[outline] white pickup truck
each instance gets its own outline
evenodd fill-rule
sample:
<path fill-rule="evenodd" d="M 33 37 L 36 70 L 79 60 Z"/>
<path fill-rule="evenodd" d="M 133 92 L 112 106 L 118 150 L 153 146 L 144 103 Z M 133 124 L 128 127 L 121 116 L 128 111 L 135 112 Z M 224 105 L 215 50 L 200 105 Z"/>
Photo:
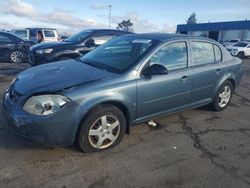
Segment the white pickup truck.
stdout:
<path fill-rule="evenodd" d="M 228 51 L 234 56 L 236 56 L 240 58 L 244 58 L 248 56 L 250 56 L 250 42 L 240 42 L 238 43 L 233 45 L 227 48 Z"/>

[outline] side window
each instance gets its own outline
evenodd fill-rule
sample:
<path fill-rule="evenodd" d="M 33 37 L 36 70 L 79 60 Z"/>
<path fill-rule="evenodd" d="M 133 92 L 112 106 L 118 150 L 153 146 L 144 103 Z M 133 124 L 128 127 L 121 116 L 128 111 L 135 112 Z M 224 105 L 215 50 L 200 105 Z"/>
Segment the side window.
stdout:
<path fill-rule="evenodd" d="M 21 38 L 27 38 L 27 31 L 25 30 L 17 30 L 12 34 L 16 35 Z"/>
<path fill-rule="evenodd" d="M 30 29 L 29 32 L 30 37 L 36 38 L 37 36 L 37 30 L 35 29 Z"/>
<path fill-rule="evenodd" d="M 187 66 L 188 57 L 187 52 L 187 46 L 186 42 L 174 42 L 163 47 L 150 59 L 150 63 L 153 64 L 160 64 L 165 66 L 168 70 L 169 71 L 177 70 L 178 69 L 186 68 Z"/>
<path fill-rule="evenodd" d="M 114 37 L 113 35 L 104 35 L 100 36 L 95 36 L 91 38 L 94 40 L 95 45 L 97 45 L 98 46 L 103 44 L 108 41 Z"/>
<path fill-rule="evenodd" d="M 214 54 L 213 45 L 211 43 L 203 42 L 192 42 L 191 45 L 192 45 L 193 61 L 194 65 L 200 65 L 204 64 L 213 63 L 215 62 L 214 58 Z"/>
<path fill-rule="evenodd" d="M 215 61 L 218 62 L 222 61 L 222 54 L 221 50 L 218 46 L 214 45 L 213 44 L 214 48 Z"/>
<path fill-rule="evenodd" d="M 0 42 L 3 43 L 11 42 L 12 40 L 8 37 L 6 35 L 0 34 Z"/>
<path fill-rule="evenodd" d="M 44 33 L 45 37 L 54 38 L 55 36 L 55 32 L 52 30 L 44 30 Z"/>

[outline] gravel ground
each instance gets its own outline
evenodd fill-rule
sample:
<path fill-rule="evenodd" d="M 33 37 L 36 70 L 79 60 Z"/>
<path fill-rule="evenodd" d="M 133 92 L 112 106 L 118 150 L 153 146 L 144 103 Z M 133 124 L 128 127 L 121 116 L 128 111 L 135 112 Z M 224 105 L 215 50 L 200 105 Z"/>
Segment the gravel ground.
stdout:
<path fill-rule="evenodd" d="M 13 136 L 7 131 L 5 122 L 0 112 L 0 187 L 54 187 L 88 187 L 92 188 L 99 187 L 167 187 L 214 188 L 223 187 L 227 188 L 244 187 L 250 187 L 250 66 L 250 59 L 244 61 L 244 75 L 240 87 L 236 90 L 229 107 L 223 112 L 214 112 L 205 107 L 200 108 L 157 119 L 159 125 L 156 129 L 143 124 L 133 127 L 130 135 L 126 135 L 120 145 L 111 150 L 92 154 L 81 153 L 78 148 L 74 146 L 59 148 L 49 148 L 27 145 Z M 15 75 L 22 70 L 28 67 L 28 65 L 16 65 L 5 63 L 0 63 L 0 104 L 4 92 Z"/>

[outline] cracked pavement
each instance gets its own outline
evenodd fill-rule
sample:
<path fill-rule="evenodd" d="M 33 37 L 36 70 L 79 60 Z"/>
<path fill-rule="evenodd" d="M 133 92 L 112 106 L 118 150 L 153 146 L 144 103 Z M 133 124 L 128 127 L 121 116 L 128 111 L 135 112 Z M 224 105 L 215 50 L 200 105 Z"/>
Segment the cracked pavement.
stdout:
<path fill-rule="evenodd" d="M 207 106 L 156 119 L 158 127 L 150 127 L 145 124 L 139 124 L 131 129 L 131 134 L 125 136 L 123 141 L 114 149 L 103 152 L 91 154 L 86 154 L 79 152 L 78 148 L 73 146 L 58 148 L 50 148 L 26 145 L 7 131 L 6 123 L 0 113 L 0 187 L 88 187 L 92 188 L 99 187 L 183 187 L 198 188 L 203 187 L 211 188 L 223 187 L 228 188 L 243 187 L 250 187 L 250 59 L 243 60 L 244 74 L 240 87 L 236 90 L 229 107 L 224 112 L 213 112 Z M 0 104 L 4 92 L 15 75 L 22 70 L 28 67 L 28 65 L 16 65 L 4 63 L 0 63 Z"/>

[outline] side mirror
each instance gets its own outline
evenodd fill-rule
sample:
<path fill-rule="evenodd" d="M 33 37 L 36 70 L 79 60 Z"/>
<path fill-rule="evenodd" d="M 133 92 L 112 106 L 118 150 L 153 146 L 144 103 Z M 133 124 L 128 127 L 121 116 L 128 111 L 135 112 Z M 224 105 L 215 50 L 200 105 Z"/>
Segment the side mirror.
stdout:
<path fill-rule="evenodd" d="M 148 67 L 143 70 L 143 75 L 146 76 L 159 75 L 163 75 L 168 74 L 168 72 L 167 67 L 166 69 L 163 65 L 157 64 L 153 64 L 153 65 Z"/>
<path fill-rule="evenodd" d="M 89 48 L 94 47 L 95 47 L 95 41 L 93 39 L 89 39 L 85 42 L 85 46 Z"/>

